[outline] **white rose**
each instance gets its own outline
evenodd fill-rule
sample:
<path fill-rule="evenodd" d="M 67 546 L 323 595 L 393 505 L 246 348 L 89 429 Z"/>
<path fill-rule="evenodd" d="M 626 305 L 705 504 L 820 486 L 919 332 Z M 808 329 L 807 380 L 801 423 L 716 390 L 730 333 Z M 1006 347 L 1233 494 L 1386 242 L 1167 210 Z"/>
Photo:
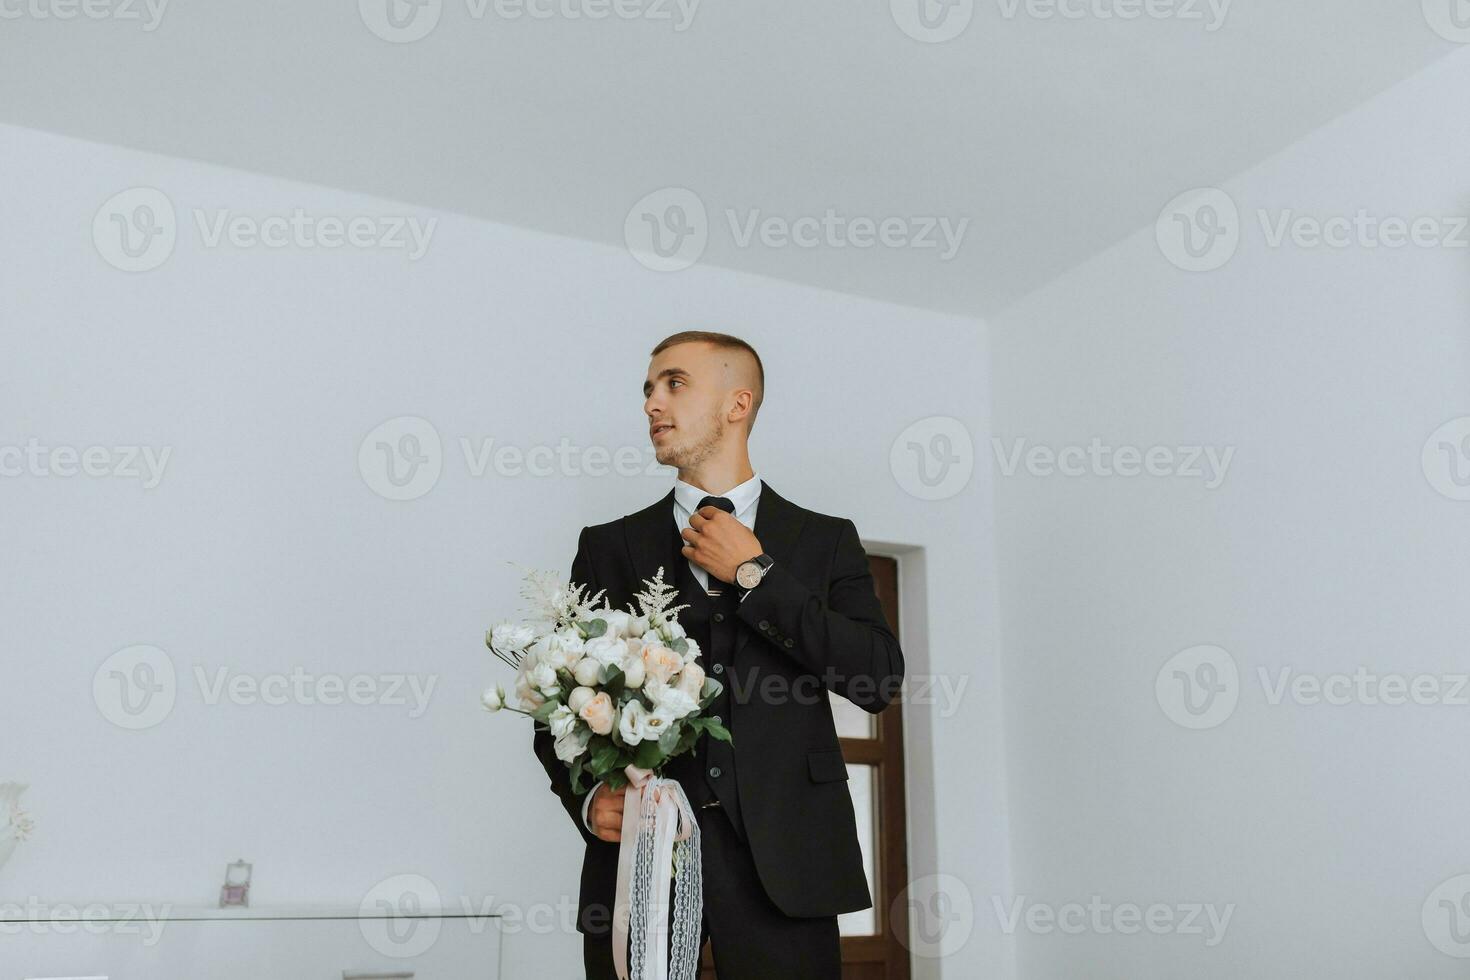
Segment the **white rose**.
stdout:
<path fill-rule="evenodd" d="M 567 651 L 581 654 L 584 649 L 585 642 L 581 636 L 574 627 L 568 627 L 553 634 L 555 644 Z"/>
<path fill-rule="evenodd" d="M 662 682 L 650 681 L 645 690 L 654 704 L 657 713 L 661 713 L 674 720 L 684 717 L 698 710 L 698 702 L 679 686 L 673 686 Z"/>
<path fill-rule="evenodd" d="M 683 627 L 675 620 L 664 622 L 659 631 L 660 635 L 663 637 L 666 644 L 670 644 L 676 639 L 686 637 L 687 635 Z"/>
<path fill-rule="evenodd" d="M 591 736 L 590 730 L 584 729 L 578 731 L 573 731 L 555 740 L 554 748 L 557 758 L 564 762 L 569 764 L 573 762 L 585 752 L 587 744 Z"/>
<path fill-rule="evenodd" d="M 641 701 L 635 698 L 628 703 L 621 711 L 618 722 L 619 732 L 624 742 L 630 746 L 638 744 L 645 738 L 645 723 L 648 717 L 648 713 Z"/>
<path fill-rule="evenodd" d="M 594 659 L 603 665 L 618 664 L 623 659 L 627 652 L 627 647 L 625 642 L 622 638 L 605 634 L 587 642 L 584 651 L 585 655 Z"/>
<path fill-rule="evenodd" d="M 693 638 L 685 637 L 687 648 L 683 656 L 683 661 L 686 665 L 695 662 L 700 656 L 702 651 L 695 640 Z"/>
<path fill-rule="evenodd" d="M 497 685 L 484 690 L 482 697 L 482 704 L 487 711 L 496 712 L 500 710 L 505 706 L 506 694 L 502 687 Z"/>
<path fill-rule="evenodd" d="M 547 663 L 538 663 L 531 670 L 529 674 L 529 682 L 546 697 L 551 697 L 558 693 L 561 688 L 554 668 Z"/>
<path fill-rule="evenodd" d="M 519 673 L 516 678 L 515 688 L 517 697 L 522 709 L 528 711 L 533 711 L 544 703 L 545 699 L 533 685 L 529 673 Z"/>
<path fill-rule="evenodd" d="M 594 686 L 600 681 L 601 664 L 595 659 L 591 657 L 582 657 L 577 663 L 573 671 L 574 676 L 578 683 L 586 687 Z"/>
<path fill-rule="evenodd" d="M 541 663 L 550 652 L 550 636 L 543 636 L 535 639 L 524 651 L 524 656 L 521 662 L 524 665 L 528 664 L 532 666 Z"/>
<path fill-rule="evenodd" d="M 563 637 L 554 636 L 549 639 L 546 651 L 540 658 L 540 662 L 547 664 L 556 669 L 571 669 L 581 657 L 580 640 L 575 646 L 567 642 Z"/>
<path fill-rule="evenodd" d="M 619 665 L 625 676 L 625 683 L 628 688 L 637 689 L 644 685 L 646 672 L 641 655 L 630 655 Z"/>
<path fill-rule="evenodd" d="M 600 614 L 599 618 L 603 619 L 607 625 L 607 635 L 613 635 L 621 637 L 627 634 L 632 618 L 631 614 L 625 611 L 615 610 Z"/>
<path fill-rule="evenodd" d="M 580 713 L 583 707 L 594 697 L 596 692 L 584 685 L 573 689 L 567 700 L 567 705 L 573 713 Z"/>
<path fill-rule="evenodd" d="M 645 615 L 644 616 L 631 617 L 627 632 L 628 636 L 633 637 L 641 637 L 648 631 L 648 619 Z"/>
<path fill-rule="evenodd" d="M 494 627 L 491 634 L 491 644 L 497 649 L 503 651 L 520 651 L 532 642 L 535 638 L 534 631 L 530 626 L 505 622 Z"/>
<path fill-rule="evenodd" d="M 548 719 L 549 728 L 554 737 L 560 738 L 572 732 L 576 728 L 577 717 L 568 705 L 561 705 L 552 712 Z"/>

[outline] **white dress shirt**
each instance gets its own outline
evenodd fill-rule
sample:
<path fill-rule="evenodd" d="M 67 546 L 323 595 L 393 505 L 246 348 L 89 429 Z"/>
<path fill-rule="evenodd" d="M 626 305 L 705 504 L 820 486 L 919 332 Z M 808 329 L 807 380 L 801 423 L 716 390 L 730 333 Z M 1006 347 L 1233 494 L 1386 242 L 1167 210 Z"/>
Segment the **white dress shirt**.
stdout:
<path fill-rule="evenodd" d="M 680 480 L 675 480 L 673 514 L 676 529 L 681 532 L 690 526 L 690 519 L 700 500 L 707 496 L 726 497 L 734 506 L 733 516 L 749 529 L 754 528 L 762 481 L 757 473 L 750 478 L 722 494 L 714 494 Z M 695 563 L 692 559 L 687 559 L 690 569 L 701 586 L 708 592 L 710 584 L 708 571 Z M 601 783 L 599 780 L 588 792 L 582 808 L 582 821 L 589 831 L 593 830 L 588 822 L 591 801 Z M 719 583 L 725 587 L 735 587 L 726 583 Z"/>

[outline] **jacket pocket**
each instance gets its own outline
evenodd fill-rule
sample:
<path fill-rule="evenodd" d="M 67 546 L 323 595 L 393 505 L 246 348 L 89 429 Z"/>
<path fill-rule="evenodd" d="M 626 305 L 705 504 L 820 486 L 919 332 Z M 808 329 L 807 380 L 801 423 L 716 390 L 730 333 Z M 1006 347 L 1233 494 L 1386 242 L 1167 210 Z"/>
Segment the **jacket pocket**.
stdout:
<path fill-rule="evenodd" d="M 807 753 L 810 777 L 813 782 L 825 782 L 849 779 L 849 774 L 840 748 L 830 750 L 814 750 Z"/>

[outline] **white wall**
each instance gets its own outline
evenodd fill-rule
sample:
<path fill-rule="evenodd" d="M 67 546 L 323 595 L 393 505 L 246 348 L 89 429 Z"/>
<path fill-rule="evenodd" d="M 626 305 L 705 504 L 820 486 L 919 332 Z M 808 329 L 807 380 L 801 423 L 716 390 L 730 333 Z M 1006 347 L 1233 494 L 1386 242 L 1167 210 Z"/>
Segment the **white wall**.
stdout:
<path fill-rule="evenodd" d="M 1461 977 L 1464 965 L 1436 949 L 1420 918 L 1427 901 L 1430 932 L 1448 928 L 1435 886 L 1470 869 L 1463 750 L 1470 727 L 1470 706 L 1270 702 L 1257 672 L 1302 674 L 1453 675 L 1467 672 L 1470 505 L 1437 493 L 1421 465 L 1421 447 L 1442 422 L 1470 415 L 1470 249 L 1270 246 L 1256 212 L 1408 218 L 1470 214 L 1470 133 L 1451 120 L 1470 81 L 1470 51 L 1444 61 L 1223 186 L 1241 213 L 1239 252 L 1216 272 L 1181 272 L 1145 229 L 1001 314 L 992 324 L 996 437 L 1033 445 L 1234 446 L 1235 457 L 1217 490 L 1189 477 L 998 475 L 997 506 L 1015 893 L 1033 903 L 1235 904 L 1223 943 L 1207 949 L 1201 936 L 1018 931 L 1021 977 Z M 1239 667 L 1238 706 L 1222 724 L 1196 731 L 1174 724 L 1155 692 L 1156 675 L 1174 653 L 1202 643 L 1223 647 Z"/>
<path fill-rule="evenodd" d="M 914 875 L 948 871 L 978 895 L 1008 887 L 991 537 L 988 368 L 982 324 L 709 269 L 655 275 L 617 251 L 323 189 L 3 127 L 5 237 L 1 238 L 0 446 L 166 446 L 172 454 L 156 488 L 123 477 L 0 477 L 0 644 L 8 679 L 0 688 L 0 780 L 26 780 L 38 830 L 0 873 L 0 900 L 213 902 L 226 861 L 253 860 L 256 904 L 350 903 L 390 874 L 423 874 L 452 906 L 464 895 L 523 907 L 574 902 L 580 842 L 549 792 L 519 720 L 482 714 L 477 692 L 498 674 L 480 642 L 485 625 L 516 610 L 517 563 L 567 570 L 580 526 L 633 511 L 665 493 L 670 476 L 472 476 L 459 442 L 645 448 L 639 389 L 652 343 L 677 328 L 723 328 L 751 339 L 766 360 L 769 394 L 752 447 L 758 471 L 784 496 L 820 511 L 852 516 L 866 539 L 919 549 L 906 564 L 909 673 L 969 678 L 959 705 L 909 706 Z M 204 247 L 192 211 L 288 215 L 299 206 L 314 215 L 438 218 L 426 255 L 414 262 L 398 251 Z M 299 668 L 314 675 L 397 675 L 437 684 L 420 718 L 405 705 L 205 704 L 194 668 L 259 678 Z M 93 216 L 113 194 L 139 185 L 164 190 L 177 212 L 177 247 L 158 269 L 128 273 L 110 266 L 93 242 Z M 430 493 L 411 501 L 384 500 L 358 472 L 358 446 L 378 423 L 409 414 L 429 420 L 443 441 L 442 475 Z M 93 676 L 113 652 L 140 643 L 165 650 L 180 680 L 173 712 L 141 732 L 117 728 L 94 700 Z M 981 454 L 973 478 L 943 500 L 918 500 L 889 449 L 906 425 L 933 415 L 959 418 Z M 574 975 L 581 960 L 574 934 L 509 937 L 506 976 Z M 1008 946 L 983 925 L 944 965 L 943 977 L 1009 976 Z M 937 960 L 923 960 L 920 975 L 940 976 Z"/>

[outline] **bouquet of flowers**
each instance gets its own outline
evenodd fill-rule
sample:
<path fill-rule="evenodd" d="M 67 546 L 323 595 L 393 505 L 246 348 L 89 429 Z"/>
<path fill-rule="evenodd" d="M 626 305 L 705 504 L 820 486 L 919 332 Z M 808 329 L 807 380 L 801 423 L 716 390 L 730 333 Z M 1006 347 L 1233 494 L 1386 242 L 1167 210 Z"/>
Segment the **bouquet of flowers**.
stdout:
<path fill-rule="evenodd" d="M 719 682 L 704 675 L 697 643 L 686 635 L 676 616 L 687 605 L 672 606 L 677 590 L 663 581 L 662 567 L 626 611 L 600 606 L 605 591 L 586 597 L 585 586 L 561 583 L 551 572 L 529 572 L 521 594 L 532 605 L 536 620 L 521 623 L 503 622 L 485 633 L 489 651 L 515 670 L 515 708 L 499 684 L 484 691 L 483 704 L 490 711 L 508 710 L 527 715 L 554 735 L 556 756 L 570 767 L 573 791 L 583 792 L 583 776 L 605 781 L 614 790 L 629 782 L 628 767 L 659 774 L 669 760 L 692 749 L 701 733 L 729 742 L 731 735 L 716 719 L 701 714 L 722 690 Z"/>
<path fill-rule="evenodd" d="M 615 971 L 621 980 L 696 980 L 702 901 L 700 832 L 683 787 L 658 775 L 670 760 L 692 749 L 702 734 L 729 742 L 732 736 L 717 720 L 702 714 L 723 688 L 699 666 L 700 649 L 677 622 L 676 588 L 664 582 L 662 567 L 625 612 L 602 605 L 604 592 L 588 597 L 584 585 L 564 584 L 552 573 L 528 572 L 521 595 L 532 604 L 536 620 L 520 623 L 504 622 L 487 631 L 486 643 L 492 653 L 515 670 L 515 707 L 499 684 L 484 691 L 483 704 L 490 711 L 510 710 L 526 715 L 553 735 L 555 755 L 571 769 L 572 790 L 581 794 L 584 775 L 615 788 L 632 785 L 624 804 L 612 933 Z M 669 890 L 675 891 L 671 932 Z"/>

